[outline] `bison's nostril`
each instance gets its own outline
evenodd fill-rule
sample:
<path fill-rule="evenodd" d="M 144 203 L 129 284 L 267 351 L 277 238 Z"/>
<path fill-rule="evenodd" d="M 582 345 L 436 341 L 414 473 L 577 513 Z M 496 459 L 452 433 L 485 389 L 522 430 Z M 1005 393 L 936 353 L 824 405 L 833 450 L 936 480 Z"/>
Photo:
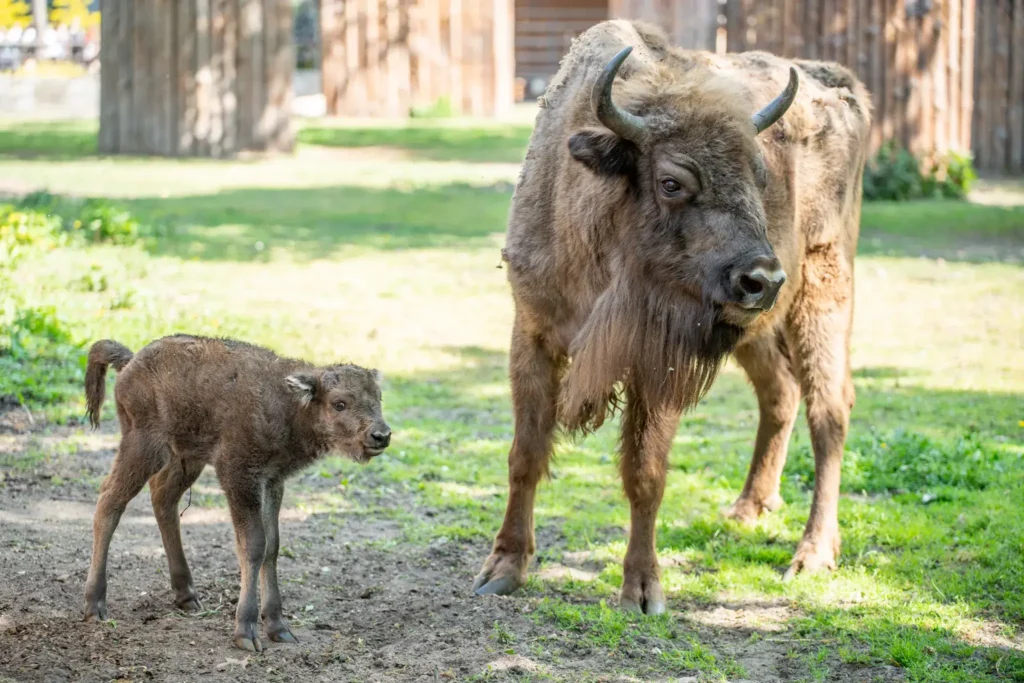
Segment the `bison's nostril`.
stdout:
<path fill-rule="evenodd" d="M 371 434 L 371 438 L 375 444 L 379 447 L 385 447 L 390 444 L 391 432 L 387 431 L 388 432 L 375 432 Z"/>
<path fill-rule="evenodd" d="M 759 279 L 746 275 L 742 275 L 738 283 L 745 294 L 752 295 L 760 294 L 764 290 L 765 282 L 763 279 Z"/>

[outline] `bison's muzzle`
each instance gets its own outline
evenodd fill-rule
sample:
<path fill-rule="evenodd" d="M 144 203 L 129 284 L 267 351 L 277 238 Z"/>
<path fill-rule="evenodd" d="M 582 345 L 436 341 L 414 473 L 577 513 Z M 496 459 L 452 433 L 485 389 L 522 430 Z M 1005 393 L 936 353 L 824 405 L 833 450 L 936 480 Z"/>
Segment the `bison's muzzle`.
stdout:
<path fill-rule="evenodd" d="M 730 285 L 735 305 L 748 310 L 770 311 L 776 302 L 779 292 L 786 279 L 786 274 L 777 258 L 773 257 L 758 257 L 750 267 L 735 269 L 730 275 Z"/>

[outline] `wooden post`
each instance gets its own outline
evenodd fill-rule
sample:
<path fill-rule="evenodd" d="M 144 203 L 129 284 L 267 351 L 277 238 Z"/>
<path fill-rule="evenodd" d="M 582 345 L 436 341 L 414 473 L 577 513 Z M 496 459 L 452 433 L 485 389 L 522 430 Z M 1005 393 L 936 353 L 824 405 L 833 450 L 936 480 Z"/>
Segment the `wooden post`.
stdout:
<path fill-rule="evenodd" d="M 291 84 L 294 62 L 291 46 L 291 0 L 104 0 L 102 5 L 101 100 L 99 151 L 108 154 L 147 154 L 169 156 L 232 156 L 244 151 L 290 151 L 295 144 L 291 122 Z"/>

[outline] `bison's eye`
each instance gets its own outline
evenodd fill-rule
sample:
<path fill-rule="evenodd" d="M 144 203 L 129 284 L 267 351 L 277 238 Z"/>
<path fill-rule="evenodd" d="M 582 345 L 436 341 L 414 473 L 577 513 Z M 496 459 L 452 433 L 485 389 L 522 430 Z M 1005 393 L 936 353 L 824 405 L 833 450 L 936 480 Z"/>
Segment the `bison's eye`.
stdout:
<path fill-rule="evenodd" d="M 675 178 L 665 178 L 660 181 L 662 190 L 666 196 L 675 196 L 681 191 L 682 187 L 680 183 Z"/>
<path fill-rule="evenodd" d="M 338 401 L 333 404 L 334 409 L 339 412 L 343 411 L 348 407 L 344 401 Z"/>

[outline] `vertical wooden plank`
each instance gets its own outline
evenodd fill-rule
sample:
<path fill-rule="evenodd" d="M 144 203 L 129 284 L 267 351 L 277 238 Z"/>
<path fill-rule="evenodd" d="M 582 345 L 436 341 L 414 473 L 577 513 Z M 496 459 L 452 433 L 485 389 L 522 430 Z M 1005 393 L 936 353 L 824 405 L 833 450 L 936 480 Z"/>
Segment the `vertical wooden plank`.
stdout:
<path fill-rule="evenodd" d="M 247 119 L 248 129 L 246 133 L 253 148 L 259 150 L 266 150 L 268 131 L 264 113 L 268 99 L 267 88 L 267 71 L 264 50 L 264 34 L 267 28 L 263 2 L 258 0 L 250 5 L 249 30 L 248 37 L 251 63 L 250 67 L 251 79 L 249 86 L 249 100 L 247 106 L 249 113 Z M 321 70 L 323 65 L 321 56 Z"/>
<path fill-rule="evenodd" d="M 212 0 L 194 0 L 196 16 L 196 56 L 195 60 L 196 78 L 196 118 L 194 132 L 193 150 L 197 156 L 210 156 L 213 113 L 214 87 L 212 55 Z"/>
<path fill-rule="evenodd" d="M 196 114 L 196 31 L 195 0 L 179 0 L 176 19 L 177 75 L 176 118 L 178 122 L 176 133 L 174 153 L 180 156 L 188 156 L 194 153 Z"/>
<path fill-rule="evenodd" d="M 122 9 L 115 0 L 103 0 L 101 4 L 100 45 L 101 78 L 100 107 L 100 126 L 97 144 L 100 154 L 112 154 L 118 151 L 119 104 L 118 99 L 119 64 L 118 55 L 118 24 L 121 18 Z"/>
<path fill-rule="evenodd" d="M 493 111 L 496 116 L 500 116 L 508 112 L 513 105 L 514 93 L 515 60 L 514 47 L 514 0 L 494 0 L 494 16 L 493 29 L 495 37 L 493 41 L 495 81 L 495 97 L 493 107 Z"/>
<path fill-rule="evenodd" d="M 860 73 L 859 53 L 860 41 L 858 24 L 859 18 L 859 2 L 855 0 L 850 0 L 840 9 L 845 25 L 845 54 L 841 54 L 842 61 L 855 73 Z"/>
<path fill-rule="evenodd" d="M 237 114 L 239 99 L 237 72 L 238 28 L 238 18 L 239 0 L 228 0 L 223 4 L 224 20 L 222 36 L 222 74 L 223 82 L 221 91 L 223 130 L 223 148 L 225 156 L 232 156 L 238 152 L 238 125 Z"/>
<path fill-rule="evenodd" d="M 944 152 L 949 150 L 948 131 L 948 117 L 949 107 L 947 90 L 948 38 L 948 7 L 950 0 L 937 0 L 935 9 L 936 17 L 932 27 L 937 43 L 935 55 L 931 67 L 931 85 L 933 120 L 931 132 L 934 146 L 937 150 Z"/>
<path fill-rule="evenodd" d="M 989 145 L 991 141 L 989 116 L 990 106 L 990 96 L 989 89 L 992 71 L 994 67 L 991 44 L 994 39 L 990 19 L 994 14 L 991 10 L 992 0 L 983 0 L 977 3 L 976 22 L 978 34 L 976 57 L 978 64 L 977 81 L 975 85 L 975 93 L 976 109 L 973 124 L 975 144 L 978 164 L 980 168 L 987 168 L 991 158 Z"/>
<path fill-rule="evenodd" d="M 129 153 L 134 151 L 134 97 L 133 93 L 134 65 L 134 39 L 135 3 L 130 0 L 116 0 L 118 9 L 117 37 L 118 83 L 117 81 L 118 123 L 116 146 L 119 153 Z"/>
<path fill-rule="evenodd" d="M 156 133 L 154 139 L 155 152 L 163 156 L 169 156 L 173 153 L 172 135 L 175 128 L 174 119 L 174 98 L 177 64 L 174 51 L 171 44 L 173 39 L 176 14 L 175 7 L 177 0 L 157 0 L 154 33 L 154 73 L 156 77 L 154 102 L 156 123 Z"/>
<path fill-rule="evenodd" d="M 345 75 L 343 84 L 339 86 L 339 102 L 335 114 L 351 113 L 350 100 L 357 84 L 361 79 L 360 69 L 361 69 L 360 51 L 361 45 L 360 14 L 357 0 L 346 0 L 343 2 L 344 8 L 345 43 Z"/>
<path fill-rule="evenodd" d="M 907 100 L 905 116 L 905 143 L 916 154 L 920 154 L 924 151 L 922 147 L 922 87 L 921 68 L 919 58 L 921 35 L 921 17 L 916 15 L 905 18 L 905 30 L 903 34 L 907 73 Z"/>
<path fill-rule="evenodd" d="M 728 0 L 726 4 L 726 48 L 728 52 L 741 52 L 745 50 L 745 35 L 746 31 L 745 20 L 746 19 L 742 0 Z"/>
<path fill-rule="evenodd" d="M 273 107 L 274 134 L 272 148 L 277 151 L 293 151 L 295 142 L 295 135 L 291 117 L 293 90 L 293 78 L 295 59 L 293 47 L 293 16 L 290 0 L 276 0 L 276 5 L 274 78 L 275 89 Z"/>
<path fill-rule="evenodd" d="M 401 23 L 400 8 L 397 0 L 385 0 L 382 22 L 384 26 L 384 71 L 386 75 L 382 82 L 386 84 L 384 95 L 388 116 L 403 116 L 406 112 L 401 112 L 399 87 L 396 81 L 400 67 L 399 52 L 399 32 Z"/>
<path fill-rule="evenodd" d="M 960 141 L 965 150 L 973 150 L 973 142 L 971 137 L 972 123 L 974 116 L 974 79 L 975 29 L 976 21 L 975 0 L 963 0 L 961 7 L 961 29 L 960 58 L 961 67 L 960 96 Z"/>
<path fill-rule="evenodd" d="M 366 66 L 365 71 L 366 105 L 371 108 L 367 113 L 379 115 L 383 100 L 382 73 L 380 62 L 381 51 L 380 20 L 380 6 L 381 0 L 368 0 L 365 5 L 365 34 Z"/>
<path fill-rule="evenodd" d="M 235 117 L 236 144 L 239 149 L 247 149 L 251 147 L 255 136 L 255 118 L 256 114 L 253 89 L 253 84 L 260 78 L 254 58 L 254 39 L 262 34 L 262 13 L 261 0 L 238 0 L 238 9 L 236 25 L 236 47 L 235 62 L 237 99 Z"/>
<path fill-rule="evenodd" d="M 149 125 L 152 121 L 149 91 L 151 82 L 150 74 L 151 20 L 152 0 L 131 0 L 135 7 L 135 23 L 132 31 L 133 41 L 133 130 L 131 148 L 136 154 L 148 154 L 152 151 L 149 145 L 150 135 Z"/>
<path fill-rule="evenodd" d="M 1010 82 L 1009 101 L 1010 109 L 1008 119 L 1010 149 L 1009 154 L 1009 171 L 1018 174 L 1024 172 L 1024 0 L 1013 0 L 1013 24 L 1010 60 L 1013 70 Z"/>
<path fill-rule="evenodd" d="M 210 111 L 210 131 L 209 135 L 210 149 L 210 155 L 214 157 L 222 157 L 224 153 L 224 128 L 223 105 L 225 95 L 224 90 L 224 33 L 226 18 L 226 5 L 233 0 L 211 0 L 210 31 L 210 64 L 211 86 Z"/>
<path fill-rule="evenodd" d="M 805 38 L 803 49 L 803 56 L 809 59 L 818 59 L 820 54 L 820 41 L 821 31 L 819 6 L 820 8 L 820 0 L 810 0 L 802 3 L 803 7 L 803 34 Z"/>
<path fill-rule="evenodd" d="M 1012 0 L 993 0 L 993 10 L 996 29 L 995 52 L 995 69 L 993 87 L 991 142 L 993 157 L 992 169 L 1003 172 L 1008 168 L 1009 139 L 1007 125 L 1008 117 L 1008 96 L 1011 71 L 1009 63 L 1012 28 L 1012 18 L 1010 13 Z"/>
<path fill-rule="evenodd" d="M 948 68 L 948 129 L 947 134 L 950 147 L 961 152 L 969 152 L 969 147 L 965 146 L 960 127 L 961 103 L 960 95 L 961 69 L 960 62 L 962 46 L 961 21 L 961 14 L 962 0 L 948 0 L 947 40 Z"/>
<path fill-rule="evenodd" d="M 874 107 L 870 144 L 873 151 L 877 149 L 882 141 L 882 122 L 885 116 L 884 72 L 885 66 L 885 25 L 884 4 L 883 0 L 870 0 L 870 41 L 869 45 L 870 75 L 869 86 Z"/>
<path fill-rule="evenodd" d="M 462 0 L 450 0 L 449 7 L 449 52 L 451 60 L 450 73 L 450 83 L 452 103 L 458 113 L 465 110 L 464 93 L 464 72 L 465 66 L 463 62 L 463 40 L 464 36 Z"/>
<path fill-rule="evenodd" d="M 934 114 L 932 84 L 932 65 L 935 55 L 935 35 L 933 29 L 932 11 L 922 10 L 923 14 L 917 19 L 918 40 L 916 42 L 917 49 L 916 72 L 916 85 L 919 95 L 920 108 L 917 141 L 917 145 L 922 154 L 929 154 L 934 151 L 934 138 L 932 132 Z"/>

